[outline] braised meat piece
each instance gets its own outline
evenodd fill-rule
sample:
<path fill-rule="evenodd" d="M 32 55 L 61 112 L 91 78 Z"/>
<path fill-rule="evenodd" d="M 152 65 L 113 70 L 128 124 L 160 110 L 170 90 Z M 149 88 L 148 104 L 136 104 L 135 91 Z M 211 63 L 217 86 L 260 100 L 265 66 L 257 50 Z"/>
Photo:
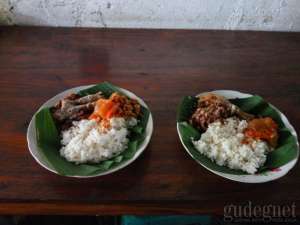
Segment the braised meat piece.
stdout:
<path fill-rule="evenodd" d="M 218 120 L 223 120 L 229 117 L 236 116 L 240 117 L 240 118 L 248 120 L 254 118 L 254 116 L 244 112 L 236 106 L 228 101 L 227 99 L 222 96 L 217 95 L 212 93 L 209 93 L 205 95 L 198 98 L 197 107 L 195 111 L 192 115 L 189 122 L 195 127 L 203 131 L 207 129 L 209 124 L 214 122 Z"/>
<path fill-rule="evenodd" d="M 52 114 L 54 118 L 62 130 L 66 129 L 71 126 L 73 120 L 77 121 L 75 120 L 87 119 L 89 116 L 93 111 L 97 100 L 98 100 L 103 97 L 99 91 L 98 93 L 81 97 L 79 95 L 75 94 L 71 94 L 67 96 L 61 100 L 53 107 L 51 109 Z"/>

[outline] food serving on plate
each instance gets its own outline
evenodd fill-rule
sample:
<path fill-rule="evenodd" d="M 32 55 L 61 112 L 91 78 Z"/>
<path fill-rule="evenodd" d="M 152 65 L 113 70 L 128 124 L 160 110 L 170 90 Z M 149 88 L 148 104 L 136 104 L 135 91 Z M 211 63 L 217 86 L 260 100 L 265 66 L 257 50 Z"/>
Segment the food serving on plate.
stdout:
<path fill-rule="evenodd" d="M 69 161 L 77 163 L 96 163 L 110 158 L 120 153 L 126 149 L 129 141 L 128 136 L 130 133 L 130 128 L 134 127 L 137 123 L 137 118 L 141 112 L 139 103 L 135 99 L 131 99 L 117 92 L 112 93 L 109 98 L 105 98 L 99 91 L 97 93 L 81 97 L 77 94 L 72 93 L 61 100 L 51 109 L 52 115 L 61 131 L 61 143 L 60 154 Z"/>
<path fill-rule="evenodd" d="M 64 96 L 51 106 L 42 108 L 35 116 L 35 121 L 37 141 L 41 154 L 44 155 L 47 161 L 59 174 L 66 175 L 88 176 L 92 175 L 96 175 L 114 168 L 119 167 L 128 160 L 133 158 L 140 146 L 144 144 L 150 112 L 144 105 L 140 104 L 140 100 L 135 99 L 134 95 L 125 90 L 105 82 Z"/>
<path fill-rule="evenodd" d="M 296 157 L 297 153 L 296 141 L 288 129 L 283 124 L 276 110 L 274 109 L 259 96 L 254 96 L 242 99 L 227 99 L 220 95 L 209 92 L 196 97 L 190 96 L 184 98 L 180 106 L 177 120 L 179 128 L 179 134 L 186 148 L 193 157 L 202 164 L 215 171 L 237 174 L 241 173 L 254 174 L 264 170 L 275 168 L 281 166 Z M 209 161 L 204 158 L 205 156 Z"/>
<path fill-rule="evenodd" d="M 267 153 L 272 151 L 276 147 L 278 138 L 278 125 L 272 118 L 268 117 L 255 118 L 255 116 L 244 112 L 235 105 L 231 103 L 223 97 L 211 93 L 199 97 L 197 107 L 190 119 L 190 124 L 191 124 L 204 132 L 199 140 L 193 140 L 194 147 L 222 167 L 224 165 L 232 169 L 240 169 L 248 173 L 252 174 L 256 172 L 258 168 L 262 166 L 265 162 Z"/>

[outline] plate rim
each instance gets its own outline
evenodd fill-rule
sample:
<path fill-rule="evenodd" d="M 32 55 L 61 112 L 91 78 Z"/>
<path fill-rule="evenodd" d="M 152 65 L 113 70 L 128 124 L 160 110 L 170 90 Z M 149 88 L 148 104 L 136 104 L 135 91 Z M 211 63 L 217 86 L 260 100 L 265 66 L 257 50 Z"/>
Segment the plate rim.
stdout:
<path fill-rule="evenodd" d="M 98 177 L 114 173 L 124 168 L 134 162 L 145 150 L 149 144 L 153 133 L 153 119 L 152 114 L 149 108 L 143 99 L 138 96 L 134 93 L 126 89 L 119 87 L 118 88 L 130 97 L 134 97 L 138 102 L 149 110 L 149 116 L 145 132 L 148 132 L 144 140 L 141 145 L 138 149 L 133 157 L 122 164 L 116 167 L 100 173 L 95 175 L 82 176 L 80 175 L 63 175 L 58 173 L 54 168 L 50 168 L 51 166 L 46 164 L 48 162 L 40 162 L 42 161 L 39 159 L 44 157 L 37 151 L 39 158 L 34 152 L 32 148 L 33 147 L 38 149 L 36 142 L 35 116 L 39 111 L 45 107 L 50 107 L 46 105 L 48 105 L 53 101 L 66 95 L 69 93 L 73 93 L 96 85 L 98 84 L 91 84 L 87 85 L 76 86 L 65 90 L 53 96 L 43 103 L 33 115 L 27 128 L 27 132 L 26 136 L 28 149 L 31 155 L 40 166 L 51 172 L 63 177 L 86 178 Z M 42 160 L 47 161 L 45 158 Z"/>
<path fill-rule="evenodd" d="M 183 146 L 185 150 L 190 156 L 195 161 L 206 169 L 215 174 L 227 179 L 238 182 L 247 183 L 263 183 L 275 180 L 280 178 L 284 176 L 295 166 L 298 161 L 299 157 L 299 146 L 298 137 L 295 129 L 289 121 L 287 117 L 276 107 L 272 104 L 268 102 L 279 114 L 285 125 L 288 125 L 287 129 L 288 128 L 292 134 L 296 138 L 297 150 L 297 157 L 279 168 L 282 170 L 278 172 L 268 171 L 272 175 L 258 175 L 252 174 L 242 175 L 230 174 L 216 171 L 207 167 L 200 162 L 191 154 L 189 150 L 185 145 L 182 139 L 179 129 L 179 122 L 176 122 L 177 131 L 180 141 Z M 245 97 L 241 97 L 233 96 L 236 98 L 244 98 L 253 96 L 253 94 L 241 92 L 241 91 L 222 89 L 216 89 L 218 90 L 205 91 L 195 95 L 197 97 L 209 93 L 225 93 L 223 92 L 229 93 L 232 95 L 241 95 Z M 223 97 L 227 98 L 226 96 Z"/>

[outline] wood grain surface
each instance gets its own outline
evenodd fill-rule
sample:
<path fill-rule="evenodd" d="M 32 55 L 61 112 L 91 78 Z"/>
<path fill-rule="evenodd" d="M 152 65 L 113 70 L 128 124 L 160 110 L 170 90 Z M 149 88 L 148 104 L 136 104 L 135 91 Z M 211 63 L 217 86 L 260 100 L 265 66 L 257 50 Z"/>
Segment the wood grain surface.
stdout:
<path fill-rule="evenodd" d="M 296 213 L 300 215 L 300 183 L 299 164 L 281 179 L 264 184 L 244 184 L 228 180 L 213 174 L 198 164 L 186 153 L 179 140 L 176 129 L 176 108 L 181 98 L 186 95 L 193 95 L 205 91 L 217 89 L 232 89 L 261 95 L 284 112 L 299 134 L 300 121 L 300 33 L 237 32 L 227 31 L 150 30 L 44 28 L 24 27 L 0 27 L 0 214 L 139 214 L 206 213 L 223 214 L 223 207 L 229 204 L 242 204 L 250 201 L 254 204 L 296 204 Z M 37 164 L 28 151 L 26 139 L 26 130 L 31 117 L 43 102 L 60 92 L 71 87 L 102 82 L 108 81 L 131 91 L 144 99 L 152 111 L 154 122 L 154 132 L 150 144 L 141 157 L 129 166 L 113 174 L 102 177 L 89 179 L 79 179 L 62 177 L 49 172 Z"/>

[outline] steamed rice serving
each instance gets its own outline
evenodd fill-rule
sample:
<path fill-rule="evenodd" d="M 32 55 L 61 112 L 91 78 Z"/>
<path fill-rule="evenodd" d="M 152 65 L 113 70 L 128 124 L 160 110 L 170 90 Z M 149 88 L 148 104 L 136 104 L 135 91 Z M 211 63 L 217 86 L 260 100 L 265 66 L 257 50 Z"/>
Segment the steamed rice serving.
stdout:
<path fill-rule="evenodd" d="M 249 141 L 245 142 L 245 138 L 244 131 L 247 128 L 248 124 L 246 120 L 240 120 L 234 117 L 225 119 L 224 121 L 218 121 L 211 123 L 198 141 L 193 141 L 194 146 L 201 153 L 205 155 L 215 162 L 221 166 L 227 166 L 232 169 L 239 169 L 251 174 L 254 174 L 260 166 L 261 167 L 265 163 L 266 159 L 266 155 L 270 149 L 266 142 L 258 139 L 256 140 L 253 139 Z"/>
<path fill-rule="evenodd" d="M 85 120 L 77 121 L 73 122 L 73 126 L 66 130 L 62 132 L 62 138 L 61 143 L 63 147 L 60 150 L 60 154 L 64 157 L 69 161 L 77 163 L 83 163 L 90 162 L 95 163 L 111 158 L 125 150 L 129 141 L 127 137 L 129 133 L 127 128 L 133 126 L 137 124 L 137 120 L 133 118 L 126 120 L 120 117 L 121 118 L 114 118 L 110 119 L 110 128 L 108 129 L 104 128 L 98 124 L 96 120 Z"/>

